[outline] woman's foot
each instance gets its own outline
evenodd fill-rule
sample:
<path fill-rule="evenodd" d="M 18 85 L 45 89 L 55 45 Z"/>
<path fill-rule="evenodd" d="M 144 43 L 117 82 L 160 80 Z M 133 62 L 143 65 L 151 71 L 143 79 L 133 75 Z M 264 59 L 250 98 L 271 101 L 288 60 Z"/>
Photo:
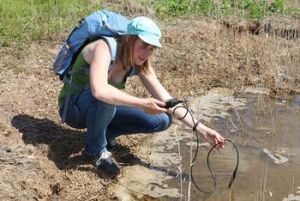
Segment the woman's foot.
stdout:
<path fill-rule="evenodd" d="M 111 179 L 114 178 L 119 175 L 120 171 L 120 170 L 117 164 L 113 158 L 110 156 L 112 156 L 111 152 L 107 151 L 103 151 L 105 152 L 100 153 L 95 156 L 92 157 L 93 164 L 98 170 L 102 177 L 105 178 Z"/>

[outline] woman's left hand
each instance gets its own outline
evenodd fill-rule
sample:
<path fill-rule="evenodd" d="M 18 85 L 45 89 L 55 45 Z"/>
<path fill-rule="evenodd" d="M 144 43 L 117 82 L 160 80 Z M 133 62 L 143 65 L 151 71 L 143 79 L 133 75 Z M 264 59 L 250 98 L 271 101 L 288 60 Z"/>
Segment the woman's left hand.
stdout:
<path fill-rule="evenodd" d="M 202 134 L 203 138 L 208 142 L 213 145 L 217 145 L 218 148 L 224 148 L 225 141 L 225 137 L 224 139 L 221 134 L 220 134 L 216 131 L 205 126 L 203 127 L 205 128 L 200 128 L 200 125 L 197 129 L 198 132 Z"/>

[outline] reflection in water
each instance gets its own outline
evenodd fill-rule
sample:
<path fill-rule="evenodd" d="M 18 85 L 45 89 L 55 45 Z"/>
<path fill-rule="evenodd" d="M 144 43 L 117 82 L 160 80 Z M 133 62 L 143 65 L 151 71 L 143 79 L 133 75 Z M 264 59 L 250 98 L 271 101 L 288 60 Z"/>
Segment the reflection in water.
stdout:
<path fill-rule="evenodd" d="M 190 197 L 188 197 L 188 188 L 189 180 L 181 182 L 183 195 L 180 200 L 193 200 L 220 201 L 224 200 L 251 201 L 300 201 L 300 173 L 299 169 L 300 161 L 300 129 L 299 125 L 300 113 L 300 95 L 289 100 L 281 99 L 272 99 L 261 96 L 247 95 L 247 104 L 244 110 L 238 110 L 232 109 L 230 115 L 225 118 L 215 118 L 212 127 L 224 134 L 237 145 L 240 153 L 240 164 L 236 180 L 231 190 L 226 188 L 230 180 L 232 172 L 236 163 L 236 156 L 234 148 L 229 144 L 222 151 L 213 151 L 210 157 L 211 167 L 216 177 L 217 191 L 212 194 L 206 194 L 198 191 L 195 187 L 191 186 Z M 199 187 L 206 191 L 210 191 L 214 188 L 214 184 L 206 164 L 206 157 L 210 147 L 205 146 L 201 146 L 199 155 L 195 164 L 193 175 Z M 186 154 L 182 156 L 183 167 L 188 173 L 190 159 L 189 152 L 190 148 L 188 142 L 181 142 L 181 153 Z M 170 185 L 175 186 L 179 186 L 180 181 L 173 179 Z"/>

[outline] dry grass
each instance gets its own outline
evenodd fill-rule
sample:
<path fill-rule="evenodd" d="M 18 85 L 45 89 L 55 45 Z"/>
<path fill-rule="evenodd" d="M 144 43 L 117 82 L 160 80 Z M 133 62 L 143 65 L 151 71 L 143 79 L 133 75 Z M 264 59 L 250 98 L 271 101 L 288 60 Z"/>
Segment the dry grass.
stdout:
<path fill-rule="evenodd" d="M 299 88 L 300 80 L 299 76 L 300 66 L 299 56 L 300 50 L 300 38 L 295 38 L 288 40 L 280 36 L 267 34 L 262 32 L 257 35 L 253 34 L 247 30 L 247 24 L 244 25 L 244 31 L 239 33 L 235 28 L 223 26 L 219 20 L 197 19 L 189 19 L 187 20 L 179 20 L 164 27 L 163 49 L 158 52 L 154 64 L 163 83 L 173 94 L 183 97 L 200 95 L 210 88 L 219 86 L 231 88 L 239 92 L 247 85 L 264 86 L 270 88 L 274 94 L 284 94 L 296 92 Z M 298 26 L 298 22 L 289 21 L 289 26 Z M 145 91 L 141 90 L 137 94 L 147 94 Z M 277 21 L 274 25 L 280 28 Z M 141 88 L 137 84 L 135 88 Z"/>

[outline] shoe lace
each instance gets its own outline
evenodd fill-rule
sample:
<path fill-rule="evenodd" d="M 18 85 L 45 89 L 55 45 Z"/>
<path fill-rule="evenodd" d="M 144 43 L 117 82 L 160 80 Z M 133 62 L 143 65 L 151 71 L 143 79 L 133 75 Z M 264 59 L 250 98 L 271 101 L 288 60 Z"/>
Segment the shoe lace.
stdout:
<path fill-rule="evenodd" d="M 108 151 L 105 151 L 101 153 L 101 155 L 99 159 L 101 160 L 102 159 L 106 159 L 112 156 L 112 153 Z"/>
<path fill-rule="evenodd" d="M 97 166 L 98 166 L 101 164 L 101 160 L 103 162 L 102 160 L 104 160 L 110 164 L 112 163 L 112 158 L 111 160 L 112 153 L 108 151 L 105 151 L 101 153 L 99 158 L 95 159 L 97 160 L 95 161 Z"/>
<path fill-rule="evenodd" d="M 95 162 L 96 164 L 96 166 L 98 166 L 102 163 L 105 162 L 103 163 L 112 164 L 113 162 L 113 161 L 111 157 L 112 156 L 111 152 L 107 151 L 102 152 L 100 155 L 101 156 L 97 158 Z"/>

